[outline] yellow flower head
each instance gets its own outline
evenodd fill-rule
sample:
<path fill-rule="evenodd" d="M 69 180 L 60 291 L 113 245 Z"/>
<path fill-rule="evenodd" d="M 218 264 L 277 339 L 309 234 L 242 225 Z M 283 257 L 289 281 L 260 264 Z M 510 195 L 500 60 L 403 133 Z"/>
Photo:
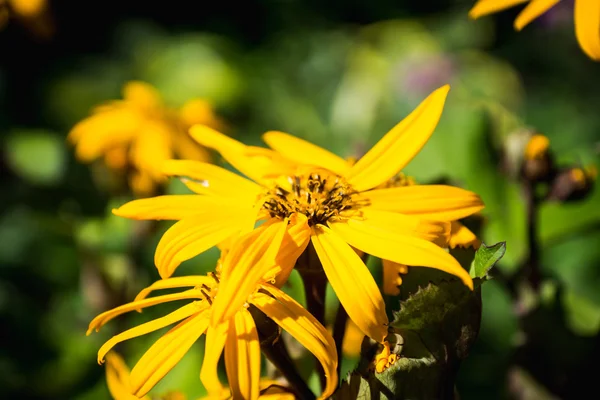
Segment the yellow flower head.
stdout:
<path fill-rule="evenodd" d="M 550 140 L 545 136 L 540 134 L 536 134 L 531 137 L 527 143 L 525 150 L 525 160 L 538 160 L 543 158 L 547 153 L 550 146 Z"/>
<path fill-rule="evenodd" d="M 580 46 L 585 53 L 591 58 L 596 61 L 600 60 L 600 1 L 596 0 L 575 0 L 575 5 L 574 16 L 576 35 Z M 514 22 L 515 29 L 519 31 L 532 21 L 544 13 L 559 2 L 561 0 L 479 0 L 469 12 L 469 16 L 474 19 L 497 12 L 501 11 L 519 4 L 528 3 Z"/>
<path fill-rule="evenodd" d="M 256 220 L 273 221 L 290 220 L 287 229 L 302 232 L 309 236 L 327 278 L 350 317 L 365 334 L 382 343 L 387 333 L 388 321 L 382 296 L 371 274 L 354 249 L 399 264 L 437 268 L 457 276 L 472 288 L 471 278 L 455 259 L 435 243 L 447 241 L 450 230 L 450 222 L 470 215 L 484 208 L 480 198 L 472 192 L 444 185 L 417 185 L 377 189 L 400 171 L 420 150 L 428 140 L 439 120 L 449 87 L 444 86 L 433 93 L 414 111 L 387 134 L 368 152 L 353 165 L 326 150 L 282 132 L 267 132 L 263 138 L 273 150 L 248 147 L 205 126 L 192 126 L 191 135 L 203 145 L 219 151 L 227 161 L 252 180 L 246 179 L 211 164 L 186 161 L 168 161 L 163 171 L 170 176 L 186 177 L 186 183 L 197 195 L 165 196 L 133 201 L 113 211 L 117 215 L 138 219 L 166 219 L 179 220 L 163 236 L 156 250 L 155 262 L 162 277 L 168 278 L 180 263 L 233 236 L 252 228 Z M 286 267 L 293 263 L 307 246 L 307 241 L 282 257 L 282 262 Z"/>
<path fill-rule="evenodd" d="M 191 125 L 201 123 L 216 127 L 221 125 L 212 108 L 206 101 L 199 99 L 190 100 L 179 110 L 169 108 L 164 105 L 157 91 L 145 82 L 128 82 L 124 87 L 124 99 L 110 102 L 97 108 L 94 113 L 74 126 L 69 135 L 69 140 L 74 144 L 77 158 L 83 162 L 90 162 L 103 156 L 107 166 L 114 170 L 123 170 L 130 166 L 133 170 L 129 180 L 133 190 L 141 196 L 153 192 L 155 184 L 164 180 L 164 176 L 161 172 L 161 163 L 173 157 L 205 161 L 209 161 L 208 152 L 189 138 L 187 131 Z"/>
<path fill-rule="evenodd" d="M 278 273 L 277 251 L 294 251 L 294 241 L 286 241 L 288 221 L 284 220 L 265 224 L 250 233 L 239 238 L 225 257 L 220 275 L 175 277 L 158 281 L 140 292 L 134 301 L 99 315 L 90 323 L 88 334 L 98 329 L 112 319 L 127 312 L 177 300 L 192 300 L 187 304 L 167 315 L 128 330 L 113 337 L 100 348 L 97 361 L 101 364 L 108 353 L 117 343 L 177 324 L 153 344 L 137 363 L 131 372 L 129 382 L 130 393 L 139 397 L 146 395 L 179 361 L 202 334 L 206 334 L 205 357 L 201 368 L 200 379 L 211 396 L 220 396 L 225 389 L 218 379 L 217 366 L 221 355 L 225 350 L 225 362 L 229 384 L 234 398 L 258 399 L 260 391 L 260 347 L 257 328 L 249 308 L 254 307 L 266 315 L 314 354 L 323 367 L 327 380 L 321 399 L 331 395 L 337 386 L 337 353 L 333 339 L 321 324 L 298 303 L 271 283 L 269 276 Z M 181 292 L 152 297 L 148 297 L 154 290 L 191 288 Z M 227 279 L 234 279 L 239 282 L 240 274 L 244 275 L 240 286 L 234 287 Z"/>

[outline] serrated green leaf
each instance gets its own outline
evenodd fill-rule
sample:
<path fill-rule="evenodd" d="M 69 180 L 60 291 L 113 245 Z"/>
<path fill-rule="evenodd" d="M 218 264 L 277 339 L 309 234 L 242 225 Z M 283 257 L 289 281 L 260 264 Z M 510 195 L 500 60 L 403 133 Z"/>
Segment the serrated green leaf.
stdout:
<path fill-rule="evenodd" d="M 506 242 L 499 242 L 499 243 L 489 246 L 482 244 L 475 254 L 469 273 L 472 278 L 478 278 L 482 279 L 486 277 L 488 272 L 504 255 L 506 251 Z"/>

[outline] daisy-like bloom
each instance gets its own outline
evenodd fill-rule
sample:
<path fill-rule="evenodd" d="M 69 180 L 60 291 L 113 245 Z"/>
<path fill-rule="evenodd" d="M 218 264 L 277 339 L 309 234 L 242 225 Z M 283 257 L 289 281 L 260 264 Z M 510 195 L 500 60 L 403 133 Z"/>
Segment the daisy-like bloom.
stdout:
<path fill-rule="evenodd" d="M 216 128 L 222 126 L 209 103 L 201 99 L 190 100 L 179 109 L 175 109 L 165 106 L 158 92 L 150 85 L 142 82 L 134 81 L 126 84 L 123 90 L 123 100 L 112 101 L 95 109 L 92 115 L 75 125 L 69 134 L 68 140 L 74 144 L 77 158 L 83 162 L 90 162 L 103 157 L 106 165 L 112 170 L 121 171 L 131 168 L 130 186 L 138 195 L 146 195 L 152 192 L 157 183 L 164 181 L 164 176 L 159 168 L 164 160 L 175 158 L 209 161 L 209 153 L 189 137 L 188 130 L 192 124 L 202 123 Z"/>
<path fill-rule="evenodd" d="M 337 355 L 334 340 L 321 324 L 296 301 L 272 284 L 273 277 L 283 271 L 280 261 L 287 253 L 296 251 L 298 244 L 307 241 L 308 237 L 299 229 L 288 229 L 288 220 L 279 220 L 266 223 L 235 241 L 217 271 L 207 276 L 195 276 L 177 277 L 158 281 L 140 292 L 134 301 L 99 315 L 90 323 L 88 334 L 119 315 L 163 303 L 181 300 L 191 301 L 167 315 L 128 330 L 113 337 L 102 346 L 98 354 L 98 360 L 101 364 L 107 353 L 118 343 L 176 324 L 150 347 L 133 368 L 129 378 L 129 389 L 131 394 L 138 397 L 146 395 L 179 361 L 202 334 L 206 334 L 205 355 L 200 374 L 200 378 L 210 396 L 221 396 L 227 391 L 218 379 L 217 366 L 224 348 L 227 374 L 231 392 L 236 399 L 258 399 L 260 391 L 260 368 L 261 354 L 257 326 L 248 308 L 253 307 L 265 314 L 315 355 L 323 367 L 327 380 L 321 399 L 330 396 L 337 385 Z M 148 297 L 154 290 L 190 288 L 184 291 L 152 297 Z M 242 276 L 240 292 L 251 294 L 243 299 L 232 285 L 227 283 L 229 278 L 239 282 Z"/>
<path fill-rule="evenodd" d="M 596 61 L 600 60 L 600 0 L 575 0 L 574 19 L 577 39 L 582 50 L 591 58 Z M 469 16 L 474 19 L 487 15 L 501 11 L 519 4 L 528 3 L 514 22 L 515 29 L 519 31 L 532 21 L 558 3 L 561 0 L 479 0 L 469 12 Z"/>
<path fill-rule="evenodd" d="M 183 177 L 196 195 L 166 196 L 133 201 L 113 211 L 117 215 L 137 219 L 156 219 L 179 220 L 163 236 L 156 250 L 155 262 L 162 277 L 168 278 L 180 263 L 240 232 L 251 228 L 257 219 L 266 221 L 290 219 L 290 227 L 307 231 L 327 278 L 350 317 L 365 334 L 381 343 L 387 335 L 387 319 L 383 298 L 371 274 L 355 250 L 401 264 L 436 268 L 458 276 L 467 286 L 472 287 L 470 276 L 451 255 L 433 242 L 449 234 L 449 223 L 438 222 L 463 218 L 484 208 L 480 198 L 474 193 L 458 188 L 439 185 L 420 185 L 380 189 L 374 189 L 394 176 L 417 154 L 430 137 L 441 115 L 449 86 L 444 86 L 434 92 L 406 118 L 381 139 L 372 149 L 353 165 L 326 150 L 282 132 L 267 132 L 263 138 L 273 150 L 248 147 L 206 126 L 196 125 L 190 131 L 191 135 L 204 146 L 214 148 L 233 166 L 252 180 L 246 179 L 211 164 L 185 161 L 168 161 L 163 171 L 170 176 Z M 290 256 L 284 263 L 296 261 Z"/>

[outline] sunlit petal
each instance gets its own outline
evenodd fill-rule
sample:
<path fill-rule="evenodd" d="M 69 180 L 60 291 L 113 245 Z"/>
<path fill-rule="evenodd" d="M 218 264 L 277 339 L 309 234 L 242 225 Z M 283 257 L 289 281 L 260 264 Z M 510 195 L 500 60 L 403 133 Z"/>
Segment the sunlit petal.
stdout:
<path fill-rule="evenodd" d="M 425 219 L 447 221 L 451 221 L 468 216 L 484 208 L 483 202 L 477 194 L 457 187 L 442 185 L 414 185 L 409 186 L 380 189 L 365 192 L 364 196 L 368 199 L 372 208 L 380 210 L 392 211 L 405 214 L 413 214 Z"/>
<path fill-rule="evenodd" d="M 244 227 L 248 225 L 251 214 L 251 209 L 236 209 L 226 206 L 216 207 L 208 212 L 181 220 L 168 229 L 162 237 L 157 247 L 155 255 L 155 263 L 162 278 L 169 278 L 177 267 L 183 262 L 205 251 L 238 232 Z"/>
<path fill-rule="evenodd" d="M 575 7 L 574 14 L 576 34 L 580 46 L 588 56 L 594 60 L 599 61 L 600 59 L 600 3 L 596 0 L 575 0 Z"/>
<path fill-rule="evenodd" d="M 474 233 L 461 223 L 457 221 L 453 221 L 451 224 L 451 234 L 449 242 L 449 245 L 452 249 L 458 246 L 465 247 L 471 247 L 477 248 L 480 246 L 481 242 Z"/>
<path fill-rule="evenodd" d="M 178 220 L 206 212 L 207 210 L 218 206 L 217 201 L 213 198 L 207 196 L 193 195 L 164 195 L 155 197 L 140 199 L 131 201 L 112 211 L 116 215 L 127 218 L 139 220 Z"/>
<path fill-rule="evenodd" d="M 86 334 L 89 335 L 94 329 L 97 331 L 105 324 L 116 317 L 125 313 L 133 311 L 138 311 L 144 308 L 167 302 L 186 299 L 198 299 L 202 298 L 202 293 L 196 289 L 192 289 L 183 292 L 170 294 L 141 300 L 125 304 L 105 312 L 94 318 L 90 323 Z"/>
<path fill-rule="evenodd" d="M 271 294 L 274 298 L 261 293 L 257 294 L 251 302 L 286 331 L 315 356 L 324 368 L 326 379 L 326 385 L 320 399 L 328 398 L 334 391 L 338 383 L 337 368 L 337 354 L 335 344 L 332 337 L 326 330 L 312 315 L 293 299 L 282 291 L 271 285 L 264 285 L 263 288 Z"/>
<path fill-rule="evenodd" d="M 378 186 L 394 176 L 412 160 L 430 138 L 441 116 L 446 98 L 450 88 L 448 84 L 435 91 L 426 99 L 408 116 L 393 128 L 351 168 L 347 175 L 348 180 L 356 190 L 361 191 Z"/>
<path fill-rule="evenodd" d="M 131 390 L 129 382 L 129 376 L 130 372 L 129 369 L 122 359 L 117 353 L 111 352 L 106 355 L 106 379 L 108 388 L 111 395 L 115 400 L 138 400 L 138 397 L 131 394 Z"/>
<path fill-rule="evenodd" d="M 531 0 L 529 4 L 528 4 L 514 21 L 514 26 L 516 30 L 522 30 L 525 26 L 545 12 L 558 3 L 561 0 Z"/>
<path fill-rule="evenodd" d="M 208 326 L 208 319 L 205 312 L 189 317 L 170 330 L 153 344 L 140 359 L 132 370 L 130 380 L 132 389 L 135 395 L 139 397 L 146 394 L 178 363 L 191 347 L 206 330 Z"/>
<path fill-rule="evenodd" d="M 270 131 L 263 134 L 263 139 L 270 147 L 289 159 L 299 164 L 305 164 L 317 166 L 327 169 L 340 175 L 345 175 L 350 165 L 342 158 L 322 148 L 304 140 L 282 132 L 274 131 Z"/>
<path fill-rule="evenodd" d="M 472 288 L 473 284 L 469 275 L 449 253 L 433 243 L 414 236 L 404 235 L 391 231 L 387 231 L 378 226 L 369 225 L 369 220 L 357 220 L 351 219 L 344 222 L 329 223 L 331 229 L 345 241 L 354 247 L 376 257 L 411 266 L 421 266 L 435 268 L 459 277 L 468 287 Z"/>
<path fill-rule="evenodd" d="M 221 283 L 219 289 L 219 293 L 212 306 L 211 326 L 216 326 L 234 316 L 243 306 L 247 299 L 256 289 L 263 277 L 276 264 L 276 258 L 288 224 L 287 220 L 272 220 L 264 224 L 249 234 L 242 237 L 236 242 L 228 253 L 223 263 Z"/>
<path fill-rule="evenodd" d="M 276 259 L 276 264 L 273 269 L 265 274 L 265 278 L 275 277 L 276 281 L 275 285 L 280 288 L 287 280 L 295 265 L 296 261 L 306 248 L 310 240 L 311 230 L 307 221 L 307 217 L 302 214 L 296 214 L 291 217 L 288 227 L 282 241 L 281 246 Z"/>
<path fill-rule="evenodd" d="M 480 17 L 498 12 L 512 7 L 519 4 L 526 2 L 530 0 L 479 0 L 472 8 L 469 13 L 469 17 L 475 19 Z"/>
<path fill-rule="evenodd" d="M 261 353 L 259 340 L 257 330 L 254 322 L 249 312 L 245 310 L 236 314 L 233 320 L 234 329 L 229 329 L 227 340 L 225 347 L 225 362 L 228 379 L 232 394 L 234 398 L 253 400 L 259 398 L 259 388 L 261 364 Z"/>
<path fill-rule="evenodd" d="M 105 355 L 117 344 L 130 339 L 141 336 L 173 324 L 199 312 L 207 308 L 203 301 L 194 301 L 161 318 L 158 318 L 138 326 L 125 331 L 119 334 L 114 336 L 101 347 L 98 353 L 98 362 L 102 363 Z"/>
<path fill-rule="evenodd" d="M 207 391 L 209 395 L 220 395 L 224 389 L 218 377 L 218 363 L 224 348 L 229 328 L 229 321 L 226 321 L 215 328 L 209 327 L 206 333 L 205 353 L 200 374 L 200 379 Z"/>
<path fill-rule="evenodd" d="M 255 183 L 223 168 L 210 164 L 196 161 L 182 160 L 169 160 L 163 164 L 163 172 L 168 175 L 186 178 L 184 181 L 191 189 L 198 193 L 209 195 L 219 196 L 225 199 L 232 196 L 238 201 L 247 201 L 252 202 L 260 193 L 263 189 Z"/>
<path fill-rule="evenodd" d="M 209 276 L 203 276 L 200 275 L 196 276 L 189 276 L 177 277 L 159 280 L 139 292 L 134 301 L 139 301 L 145 299 L 152 291 L 158 290 L 187 287 L 199 287 L 203 285 L 211 285 L 215 283 L 215 279 Z"/>
<path fill-rule="evenodd" d="M 364 333 L 375 340 L 382 342 L 387 333 L 388 319 L 385 310 L 385 305 L 379 289 L 367 267 L 353 249 L 340 237 L 330 229 L 322 225 L 317 225 L 313 230 L 311 241 L 321 262 L 328 280 L 344 308 L 347 310 L 349 316 Z"/>

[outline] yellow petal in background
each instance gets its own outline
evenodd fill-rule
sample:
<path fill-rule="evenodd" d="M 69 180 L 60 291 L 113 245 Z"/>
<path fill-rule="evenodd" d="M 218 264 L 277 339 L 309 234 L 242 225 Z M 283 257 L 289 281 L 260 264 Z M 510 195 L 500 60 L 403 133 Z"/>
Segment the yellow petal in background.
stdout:
<path fill-rule="evenodd" d="M 483 202 L 477 194 L 457 187 L 442 185 L 414 185 L 410 186 L 381 189 L 365 192 L 364 196 L 368 199 L 372 208 L 380 210 L 392 211 L 405 214 L 412 214 L 424 219 L 433 220 L 450 221 L 466 217 L 484 208 Z"/>
<path fill-rule="evenodd" d="M 514 26 L 516 30 L 521 30 L 528 24 L 532 21 L 537 18 L 559 2 L 561 0 L 531 0 L 529 4 L 525 8 L 519 15 L 514 22 Z M 600 32 L 597 32 L 597 36 L 600 35 Z"/>
<path fill-rule="evenodd" d="M 228 197 L 234 197 L 239 203 L 246 199 L 254 200 L 261 193 L 262 188 L 253 182 L 223 168 L 210 164 L 196 161 L 182 160 L 169 160 L 164 163 L 162 170 L 166 175 L 189 178 L 194 185 L 188 187 L 197 192 L 203 194 L 223 197 L 223 201 Z"/>
<path fill-rule="evenodd" d="M 224 348 L 229 328 L 229 320 L 214 328 L 209 326 L 206 333 L 205 353 L 200 374 L 200 379 L 205 388 L 210 396 L 218 396 L 222 394 L 224 390 L 224 388 L 219 379 L 218 374 L 218 363 Z"/>
<path fill-rule="evenodd" d="M 451 234 L 449 242 L 449 245 L 452 249 L 458 246 L 465 247 L 472 247 L 476 249 L 480 247 L 481 242 L 474 233 L 461 223 L 457 221 L 453 221 L 451 224 Z"/>
<path fill-rule="evenodd" d="M 313 230 L 311 241 L 322 264 L 328 280 L 344 308 L 347 310 L 349 316 L 365 334 L 378 342 L 382 342 L 387 334 L 387 328 L 388 320 L 383 299 L 379 289 L 367 267 L 353 249 L 339 236 L 330 229 L 318 224 Z"/>
<path fill-rule="evenodd" d="M 198 339 L 206 330 L 208 326 L 208 319 L 205 313 L 201 313 L 188 318 L 170 330 L 153 344 L 140 359 L 132 370 L 130 380 L 132 389 L 135 395 L 139 397 L 146 394 L 176 365 Z"/>
<path fill-rule="evenodd" d="M 162 102 L 159 92 L 151 85 L 141 81 L 131 81 L 126 83 L 123 89 L 123 98 L 127 101 L 138 107 L 146 110 L 160 107 L 162 106 Z"/>
<path fill-rule="evenodd" d="M 139 220 L 179 220 L 199 214 L 205 213 L 207 209 L 214 207 L 217 203 L 214 199 L 207 196 L 193 195 L 164 195 L 160 196 L 131 201 L 112 211 L 115 215 L 127 218 Z"/>
<path fill-rule="evenodd" d="M 321 167 L 329 170 L 339 175 L 345 175 L 350 165 L 342 158 L 322 148 L 304 140 L 283 132 L 273 131 L 268 131 L 263 136 L 263 140 L 273 149 L 281 154 L 286 158 L 300 164 L 306 164 Z"/>
<path fill-rule="evenodd" d="M 393 128 L 348 171 L 347 178 L 350 184 L 358 191 L 363 191 L 377 186 L 385 182 L 394 176 L 412 160 L 430 138 L 441 116 L 446 98 L 450 89 L 450 85 L 445 85 L 432 93 L 408 116 Z"/>
<path fill-rule="evenodd" d="M 162 278 L 169 278 L 178 266 L 183 262 L 211 248 L 234 234 L 247 225 L 248 210 L 235 210 L 225 205 L 192 217 L 179 221 L 166 231 L 158 244 L 155 255 L 155 263 Z"/>
<path fill-rule="evenodd" d="M 469 288 L 473 288 L 472 280 L 469 275 L 456 260 L 447 252 L 435 244 L 417 237 L 399 234 L 392 231 L 387 231 L 375 226 L 370 226 L 368 221 L 350 220 L 343 222 L 330 224 L 331 229 L 345 241 L 354 247 L 376 257 L 411 266 L 421 266 L 435 268 L 459 277 Z"/>
<path fill-rule="evenodd" d="M 469 13 L 469 17 L 475 19 L 480 17 L 498 12 L 529 1 L 530 0 L 479 0 L 472 8 Z"/>
<path fill-rule="evenodd" d="M 106 355 L 106 379 L 108 388 L 111 395 L 115 400 L 138 400 L 138 397 L 134 396 L 131 391 L 130 382 L 129 384 L 130 371 L 121 356 L 114 352 L 111 352 Z M 145 398 L 144 398 L 144 400 L 150 400 Z"/>
<path fill-rule="evenodd" d="M 383 272 L 383 288 L 384 294 L 389 295 L 395 296 L 400 294 L 399 286 L 402 284 L 402 279 L 400 275 L 408 273 L 408 268 L 406 265 L 393 262 L 389 260 L 382 260 Z"/>
<path fill-rule="evenodd" d="M 234 329 L 229 330 L 225 347 L 225 362 L 229 385 L 234 399 L 243 399 L 254 400 L 259 398 L 259 387 L 261 367 L 261 353 L 257 330 L 251 315 L 248 311 L 244 310 L 235 315 L 233 321 Z"/>
<path fill-rule="evenodd" d="M 334 391 L 338 383 L 337 368 L 337 354 L 335 344 L 332 337 L 320 323 L 306 310 L 292 298 L 274 286 L 266 284 L 262 287 L 273 297 L 258 293 L 251 302 L 286 331 L 317 358 L 323 367 L 326 378 L 326 384 L 324 390 L 319 399 L 328 398 Z"/>
<path fill-rule="evenodd" d="M 580 46 L 589 57 L 596 61 L 600 61 L 600 2 L 596 0 L 575 0 L 575 9 L 574 13 L 576 34 Z"/>
<path fill-rule="evenodd" d="M 158 122 L 145 122 L 141 128 L 143 133 L 135 138 L 132 143 L 130 151 L 130 158 L 134 166 L 138 170 L 147 172 L 156 180 L 162 180 L 166 178 L 162 173 L 161 168 L 163 163 L 167 160 L 173 158 L 172 143 L 172 136 L 178 133 L 171 129 L 166 123 Z"/>

